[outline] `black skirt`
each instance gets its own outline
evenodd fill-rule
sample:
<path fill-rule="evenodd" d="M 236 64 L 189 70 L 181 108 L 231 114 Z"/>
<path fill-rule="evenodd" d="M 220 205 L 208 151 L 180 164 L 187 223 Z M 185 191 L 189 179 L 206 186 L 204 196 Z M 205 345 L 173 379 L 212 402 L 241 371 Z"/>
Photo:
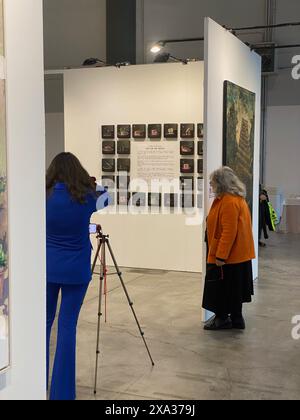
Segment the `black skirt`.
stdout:
<path fill-rule="evenodd" d="M 211 264 L 207 264 L 207 273 L 205 281 L 205 285 L 203 301 L 203 308 L 217 314 L 230 314 L 236 310 L 240 306 L 244 303 L 250 303 L 254 294 L 253 274 L 252 267 L 252 260 L 244 263 L 224 265 L 221 269 L 215 265 Z"/>

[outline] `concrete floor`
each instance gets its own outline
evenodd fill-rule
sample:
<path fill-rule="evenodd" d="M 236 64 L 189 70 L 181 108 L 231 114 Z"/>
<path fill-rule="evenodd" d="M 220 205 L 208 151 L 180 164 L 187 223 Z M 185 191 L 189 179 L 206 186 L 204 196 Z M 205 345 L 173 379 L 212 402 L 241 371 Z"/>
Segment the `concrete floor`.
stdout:
<path fill-rule="evenodd" d="M 254 400 L 300 400 L 300 342 L 291 339 L 292 317 L 300 313 L 300 236 L 286 235 L 274 235 L 268 243 L 268 247 L 261 250 L 259 281 L 256 286 L 256 296 L 253 304 L 246 305 L 247 330 L 243 332 L 234 331 L 213 333 L 204 332 L 201 320 L 201 277 L 197 274 L 123 269 L 128 290 L 143 328 L 156 365 L 152 368 L 126 299 L 118 279 L 114 276 L 109 278 L 108 323 L 103 325 L 101 340 L 101 364 L 99 370 L 99 385 L 97 399 L 102 400 Z M 78 332 L 78 400 L 95 400 L 93 393 L 98 296 L 97 277 L 91 286 L 82 311 Z"/>

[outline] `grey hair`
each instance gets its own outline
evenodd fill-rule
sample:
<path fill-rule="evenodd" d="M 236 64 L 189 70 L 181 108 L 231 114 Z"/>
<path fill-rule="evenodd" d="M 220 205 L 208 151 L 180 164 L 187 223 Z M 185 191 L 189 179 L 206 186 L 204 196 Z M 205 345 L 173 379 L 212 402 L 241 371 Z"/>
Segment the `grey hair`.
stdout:
<path fill-rule="evenodd" d="M 223 167 L 211 173 L 210 179 L 215 185 L 216 192 L 217 197 L 221 196 L 221 195 L 226 193 L 245 198 L 247 194 L 246 187 L 230 167 Z"/>

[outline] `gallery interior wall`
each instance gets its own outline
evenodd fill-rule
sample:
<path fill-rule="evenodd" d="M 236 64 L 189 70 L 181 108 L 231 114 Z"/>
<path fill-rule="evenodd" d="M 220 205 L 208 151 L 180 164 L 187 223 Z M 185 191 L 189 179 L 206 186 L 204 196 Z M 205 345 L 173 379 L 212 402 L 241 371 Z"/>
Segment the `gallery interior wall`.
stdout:
<path fill-rule="evenodd" d="M 300 106 L 278 107 L 271 107 L 268 109 L 267 132 L 270 140 L 267 144 L 266 163 L 266 184 L 272 186 L 277 186 L 283 191 L 285 196 L 296 195 L 300 196 L 300 171 L 299 167 L 300 145 L 299 137 L 300 129 Z M 289 152 L 293 149 L 293 153 Z"/>
<path fill-rule="evenodd" d="M 55 69 L 67 67 L 79 67 L 86 58 L 95 57 L 106 61 L 106 0 L 43 0 L 44 18 L 44 32 L 45 66 L 46 69 Z"/>
<path fill-rule="evenodd" d="M 11 333 L 11 368 L 7 373 L 0 376 L 0 400 L 36 400 L 45 399 L 46 394 L 45 361 L 45 236 L 45 166 L 44 162 L 45 150 L 44 99 L 43 72 L 43 41 L 42 2 L 34 0 L 7 0 L 5 4 L 5 25 L 7 68 L 7 113 L 9 218 L 10 287 Z"/>
<path fill-rule="evenodd" d="M 66 150 L 73 152 L 80 158 L 91 174 L 99 178 L 101 170 L 101 142 L 100 129 L 102 124 L 129 124 L 203 122 L 203 62 L 198 62 L 185 66 L 181 64 L 166 64 L 128 67 L 119 70 L 115 68 L 74 70 L 66 71 L 64 76 L 65 96 L 65 132 Z M 111 236 L 111 240 L 120 266 L 200 272 L 202 268 L 202 226 L 186 226 L 186 217 L 182 215 L 100 215 L 95 218 Z"/>
<path fill-rule="evenodd" d="M 257 54 L 253 52 L 243 43 L 230 33 L 207 17 L 205 32 L 206 41 L 205 62 L 205 126 L 206 128 L 205 141 L 207 161 L 206 192 L 206 213 L 208 211 L 211 200 L 209 196 L 209 184 L 208 175 L 221 166 L 223 162 L 223 109 L 224 81 L 230 81 L 256 94 L 256 115 L 255 138 L 254 177 L 254 188 L 253 229 L 256 245 L 256 251 L 258 244 L 258 200 L 254 198 L 259 196 L 259 171 L 260 137 L 261 95 L 261 59 Z M 257 278 L 258 274 L 258 261 L 254 261 L 254 277 Z"/>
<path fill-rule="evenodd" d="M 202 36 L 204 32 L 204 18 L 208 16 L 223 24 L 237 27 L 244 26 L 261 25 L 266 24 L 265 1 L 231 0 L 224 2 L 217 0 L 136 0 L 137 6 L 137 43 L 138 63 L 152 62 L 154 57 L 149 54 L 149 45 L 161 38 L 177 38 Z M 92 52 L 105 56 L 105 0 L 44 0 L 45 40 L 46 69 L 54 68 L 59 69 L 71 64 L 77 66 L 85 53 Z M 292 79 L 291 74 L 291 60 L 293 55 L 300 54 L 300 48 L 283 50 L 278 52 L 278 70 L 275 75 L 269 77 L 269 84 L 268 103 L 270 107 L 277 106 L 281 107 L 300 106 L 300 82 Z M 283 187 L 285 195 L 289 196 L 289 189 L 284 186 L 289 184 L 289 176 L 281 172 L 279 163 L 281 157 L 272 148 L 272 135 L 273 129 L 269 130 L 271 121 L 267 115 L 268 122 L 267 143 L 267 149 L 272 157 L 267 157 L 266 170 L 266 179 L 270 187 Z M 300 21 L 300 2 L 296 0 L 276 0 L 274 8 L 274 22 Z M 198 57 L 202 60 L 204 56 L 204 46 L 200 43 L 187 43 L 170 45 L 167 50 L 180 57 Z M 280 44 L 289 44 L 298 43 L 300 27 L 274 30 L 274 41 Z M 261 42 L 264 38 L 264 31 L 250 31 L 240 37 L 244 40 L 251 42 Z M 295 156 L 298 149 L 294 142 L 290 142 L 287 154 Z M 48 142 L 55 141 L 55 137 L 50 134 L 47 144 L 51 150 L 55 149 Z M 271 165 L 267 162 L 277 162 L 276 167 L 270 172 Z M 59 109 L 53 110 L 53 105 L 51 113 L 64 113 Z M 62 96 L 62 89 L 57 88 L 57 95 Z M 291 127 L 291 132 L 296 132 L 298 125 Z M 281 182 L 274 186 L 273 179 L 277 179 Z M 57 122 L 62 134 L 63 127 L 59 125 L 60 117 Z M 53 82 L 51 87 L 47 85 L 46 90 L 53 89 Z M 84 13 L 79 12 L 84 3 Z M 91 21 L 90 28 L 85 28 Z M 78 31 L 78 26 L 84 30 Z M 51 124 L 46 131 L 51 130 Z M 54 115 L 50 120 L 54 121 Z"/>

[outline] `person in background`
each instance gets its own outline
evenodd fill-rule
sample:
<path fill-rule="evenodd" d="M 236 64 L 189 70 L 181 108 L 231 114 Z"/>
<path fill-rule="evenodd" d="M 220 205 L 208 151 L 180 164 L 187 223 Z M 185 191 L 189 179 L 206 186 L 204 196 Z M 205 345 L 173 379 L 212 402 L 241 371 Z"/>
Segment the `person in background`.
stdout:
<path fill-rule="evenodd" d="M 107 193 L 101 188 L 97 194 L 95 180 L 90 177 L 77 158 L 70 153 L 62 153 L 55 158 L 48 169 L 46 179 L 47 198 L 46 205 L 46 221 L 47 237 L 46 241 L 47 257 L 47 385 L 49 381 L 49 351 L 51 330 L 55 319 L 59 296 L 61 292 L 61 303 L 58 324 L 57 346 L 52 376 L 50 395 L 50 400 L 76 400 L 76 333 L 79 314 L 90 282 L 92 278 L 91 267 L 91 244 L 89 234 L 90 219 L 92 214 L 108 205 Z"/>
<path fill-rule="evenodd" d="M 253 282 L 252 261 L 255 257 L 255 251 L 250 210 L 245 199 L 246 195 L 246 187 L 229 167 L 224 167 L 212 173 L 210 184 L 216 197 L 207 219 L 208 258 L 207 273 L 203 303 L 203 308 L 216 314 L 206 325 L 204 330 L 245 329 L 245 321 L 243 315 L 243 303 L 251 303 L 254 292 Z"/>

